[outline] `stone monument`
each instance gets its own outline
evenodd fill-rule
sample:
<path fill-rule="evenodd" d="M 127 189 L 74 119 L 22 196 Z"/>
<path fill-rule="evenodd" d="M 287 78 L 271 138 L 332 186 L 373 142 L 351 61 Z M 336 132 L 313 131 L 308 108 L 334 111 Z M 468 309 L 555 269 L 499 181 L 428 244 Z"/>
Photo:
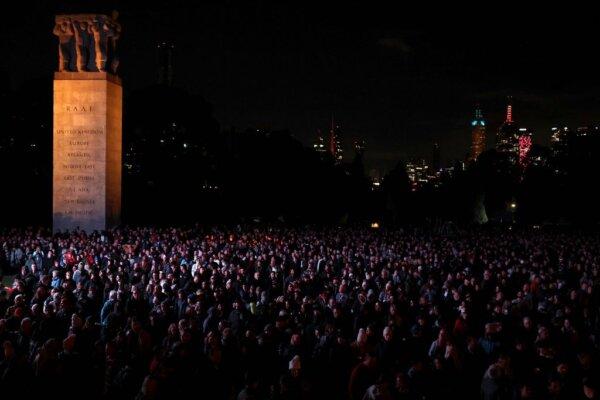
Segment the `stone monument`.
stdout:
<path fill-rule="evenodd" d="M 121 30 L 116 14 L 110 17 L 96 14 L 56 15 L 54 33 L 58 38 L 58 70 L 54 75 L 53 140 L 53 230 L 60 231 L 80 229 L 89 232 L 110 228 L 120 223 L 121 200 L 122 132 L 122 89 L 121 82 L 116 73 L 119 62 L 116 52 L 116 46 Z"/>

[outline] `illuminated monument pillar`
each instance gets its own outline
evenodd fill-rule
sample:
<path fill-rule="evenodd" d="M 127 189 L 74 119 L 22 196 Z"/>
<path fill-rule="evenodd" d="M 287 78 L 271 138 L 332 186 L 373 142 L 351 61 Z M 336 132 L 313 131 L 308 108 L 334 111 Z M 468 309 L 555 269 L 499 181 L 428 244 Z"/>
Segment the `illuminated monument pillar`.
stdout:
<path fill-rule="evenodd" d="M 102 15 L 57 15 L 54 32 L 59 38 L 59 68 L 54 77 L 53 146 L 53 231 L 80 229 L 88 232 L 106 229 L 119 224 L 121 211 L 122 119 L 122 88 L 120 80 L 116 75 L 118 60 L 116 56 L 116 43 L 121 30 L 115 19 Z"/>

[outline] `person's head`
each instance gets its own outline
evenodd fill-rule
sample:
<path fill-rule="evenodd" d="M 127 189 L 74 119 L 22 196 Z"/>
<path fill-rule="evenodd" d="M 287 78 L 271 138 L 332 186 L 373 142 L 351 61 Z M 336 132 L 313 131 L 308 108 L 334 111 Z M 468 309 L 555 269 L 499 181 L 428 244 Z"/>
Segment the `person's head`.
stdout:
<path fill-rule="evenodd" d="M 371 338 L 375 337 L 375 333 L 374 326 L 372 325 L 368 325 L 365 331 L 367 338 Z"/>
<path fill-rule="evenodd" d="M 288 365 L 288 366 L 290 373 L 293 377 L 297 377 L 300 375 L 301 371 L 301 361 L 300 356 L 296 355 L 290 361 Z"/>
<path fill-rule="evenodd" d="M 3 344 L 3 348 L 4 356 L 5 360 L 10 360 L 14 358 L 15 356 L 15 350 L 13 345 L 10 341 L 6 340 Z"/>
<path fill-rule="evenodd" d="M 218 346 L 211 346 L 209 351 L 208 354 L 209 359 L 214 365 L 218 365 L 221 363 L 222 359 L 222 355 L 221 348 Z"/>
<path fill-rule="evenodd" d="M 337 306 L 335 306 L 332 311 L 333 313 L 333 317 L 336 319 L 338 319 L 342 317 L 342 311 L 341 307 Z"/>
<path fill-rule="evenodd" d="M 52 302 L 48 302 L 44 304 L 44 306 L 43 311 L 46 316 L 50 316 L 54 315 L 55 309 L 54 305 Z"/>
<path fill-rule="evenodd" d="M 144 399 L 152 399 L 157 397 L 158 393 L 158 384 L 157 379 L 152 376 L 153 375 L 149 375 L 145 377 L 145 378 L 140 389 Z"/>
<path fill-rule="evenodd" d="M 42 312 L 42 308 L 39 303 L 36 303 L 31 306 L 31 315 L 34 317 L 38 317 L 40 316 Z"/>
<path fill-rule="evenodd" d="M 178 327 L 176 323 L 171 323 L 168 328 L 168 335 L 172 337 L 176 337 L 178 334 Z"/>
<path fill-rule="evenodd" d="M 290 339 L 290 344 L 293 346 L 299 346 L 301 343 L 301 336 L 298 334 L 293 334 Z"/>
<path fill-rule="evenodd" d="M 506 354 L 500 354 L 497 359 L 496 364 L 496 365 L 504 371 L 508 370 L 510 365 L 510 357 Z"/>
<path fill-rule="evenodd" d="M 590 399 L 596 399 L 597 397 L 597 383 L 593 377 L 587 377 L 583 378 L 583 391 L 585 398 Z"/>
<path fill-rule="evenodd" d="M 75 347 L 76 341 L 76 335 L 72 334 L 68 336 L 63 340 L 63 350 L 68 353 L 73 351 Z"/>
<path fill-rule="evenodd" d="M 20 307 L 24 305 L 25 303 L 25 296 L 21 294 L 19 294 L 15 296 L 14 302 L 17 307 Z"/>
<path fill-rule="evenodd" d="M 534 397 L 534 392 L 533 387 L 530 383 L 526 383 L 522 385 L 521 385 L 519 389 L 519 394 L 521 399 L 529 399 Z"/>
<path fill-rule="evenodd" d="M 136 317 L 133 317 L 131 320 L 131 330 L 135 333 L 139 333 L 142 329 L 142 324 L 140 320 Z"/>
<path fill-rule="evenodd" d="M 443 343 L 445 343 L 447 339 L 447 334 L 446 329 L 443 328 L 439 331 L 438 335 L 438 339 L 437 337 L 438 342 Z"/>
<path fill-rule="evenodd" d="M 180 339 L 182 344 L 190 343 L 192 340 L 192 334 L 190 330 L 188 329 L 184 329 L 184 330 L 180 332 Z"/>
<path fill-rule="evenodd" d="M 45 354 L 47 356 L 56 356 L 58 353 L 59 347 L 57 342 L 56 339 L 52 338 L 50 339 L 49 339 L 42 345 L 42 349 L 41 349 Z"/>
<path fill-rule="evenodd" d="M 84 321 L 78 314 L 74 313 L 71 318 L 71 328 L 74 329 L 79 329 L 83 327 Z"/>
<path fill-rule="evenodd" d="M 29 336 L 32 334 L 33 330 L 33 325 L 31 319 L 26 317 L 21 320 L 21 331 L 24 335 Z"/>
<path fill-rule="evenodd" d="M 486 338 L 490 338 L 494 336 L 495 332 L 495 327 L 493 323 L 486 323 L 484 327 L 484 335 Z"/>
<path fill-rule="evenodd" d="M 562 389 L 562 386 L 559 378 L 554 377 L 549 379 L 548 384 L 547 390 L 550 395 L 555 398 L 559 397 Z"/>
<path fill-rule="evenodd" d="M 556 370 L 559 375 L 564 377 L 565 376 L 567 375 L 569 371 L 569 367 L 567 363 L 565 362 L 560 362 L 557 366 Z"/>
<path fill-rule="evenodd" d="M 407 378 L 404 373 L 400 372 L 399 372 L 395 374 L 394 384 L 395 388 L 398 393 L 403 394 L 407 394 L 410 390 L 409 382 Z"/>
<path fill-rule="evenodd" d="M 360 328 L 358 331 L 356 341 L 357 344 L 363 344 L 367 342 L 367 338 L 366 333 L 364 328 Z"/>
<path fill-rule="evenodd" d="M 393 332 L 391 327 L 387 326 L 383 329 L 383 338 L 385 342 L 391 342 L 393 336 Z"/>

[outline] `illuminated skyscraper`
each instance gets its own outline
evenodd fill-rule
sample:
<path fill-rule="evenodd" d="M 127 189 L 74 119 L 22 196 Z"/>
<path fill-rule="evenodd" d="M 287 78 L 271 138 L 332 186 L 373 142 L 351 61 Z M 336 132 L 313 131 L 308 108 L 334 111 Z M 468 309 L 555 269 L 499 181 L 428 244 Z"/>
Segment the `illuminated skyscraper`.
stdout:
<path fill-rule="evenodd" d="M 504 122 L 499 129 L 496 138 L 496 148 L 499 153 L 505 155 L 512 164 L 516 164 L 519 156 L 519 131 L 512 118 L 512 105 L 509 98 L 509 103 L 507 107 L 506 117 Z"/>
<path fill-rule="evenodd" d="M 325 153 L 327 152 L 327 148 L 325 144 L 325 141 L 320 129 L 318 129 L 317 132 L 317 136 L 316 140 L 313 144 L 313 150 L 321 154 Z"/>
<path fill-rule="evenodd" d="M 431 178 L 431 173 L 430 169 L 425 160 L 422 160 L 414 162 L 408 162 L 406 165 L 406 171 L 408 176 L 412 191 L 416 191 L 428 183 Z"/>
<path fill-rule="evenodd" d="M 552 152 L 552 156 L 556 159 L 561 159 L 565 157 L 567 153 L 568 147 L 568 138 L 571 132 L 569 127 L 553 127 L 551 131 L 551 137 L 550 139 Z"/>
<path fill-rule="evenodd" d="M 575 164 L 584 165 L 598 165 L 598 160 L 600 152 L 600 126 L 596 125 L 587 125 L 578 127 L 569 135 L 568 142 L 568 159 Z"/>
<path fill-rule="evenodd" d="M 600 126 L 596 126 L 590 125 L 592 126 L 582 126 L 577 128 L 574 135 L 576 138 L 580 138 L 593 137 L 597 138 L 600 133 Z"/>
<path fill-rule="evenodd" d="M 335 123 L 333 116 L 332 117 L 331 126 L 329 138 L 329 150 L 331 154 L 334 158 L 337 164 L 343 161 L 342 133 L 341 130 L 340 125 Z"/>
<path fill-rule="evenodd" d="M 355 153 L 358 155 L 363 155 L 366 149 L 366 141 L 363 139 L 356 139 L 353 144 Z"/>
<path fill-rule="evenodd" d="M 481 109 L 478 106 L 475 111 L 475 116 L 472 122 L 471 121 L 472 133 L 470 160 L 476 160 L 481 153 L 485 151 L 486 145 L 486 131 L 485 122 L 482 115 Z"/>
<path fill-rule="evenodd" d="M 519 145 L 519 166 L 525 168 L 528 163 L 528 155 L 532 145 L 532 138 L 533 134 L 525 128 L 519 128 L 519 137 L 518 141 Z"/>

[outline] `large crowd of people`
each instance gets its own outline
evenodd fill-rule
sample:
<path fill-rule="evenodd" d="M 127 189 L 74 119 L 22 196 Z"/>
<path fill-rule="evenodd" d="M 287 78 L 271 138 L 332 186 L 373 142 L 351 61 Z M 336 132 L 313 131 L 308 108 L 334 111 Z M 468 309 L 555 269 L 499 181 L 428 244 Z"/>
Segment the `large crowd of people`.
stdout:
<path fill-rule="evenodd" d="M 418 229 L 237 227 L 225 228 L 198 227 L 189 229 L 125 228 L 90 235 L 80 232 L 57 234 L 30 229 L 0 231 L 0 269 L 5 276 L 0 301 L 0 394 L 7 400 L 32 396 L 71 398 L 149 399 L 176 398 L 189 394 L 201 399 L 348 399 L 352 400 L 431 399 L 598 399 L 600 327 L 599 305 L 600 238 L 597 234 L 538 230 L 474 229 L 444 234 Z"/>

